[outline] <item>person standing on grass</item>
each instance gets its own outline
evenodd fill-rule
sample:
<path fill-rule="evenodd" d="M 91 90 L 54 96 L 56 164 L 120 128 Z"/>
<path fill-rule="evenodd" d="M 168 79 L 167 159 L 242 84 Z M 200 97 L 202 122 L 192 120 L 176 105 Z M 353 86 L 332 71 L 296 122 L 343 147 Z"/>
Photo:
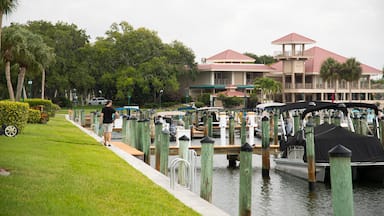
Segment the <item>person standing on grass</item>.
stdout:
<path fill-rule="evenodd" d="M 105 105 L 102 109 L 100 118 L 102 119 L 104 135 L 104 146 L 110 146 L 110 144 L 112 136 L 113 125 L 114 119 L 118 118 L 119 116 L 118 112 L 112 107 L 112 101 L 110 100 L 108 100 Z"/>

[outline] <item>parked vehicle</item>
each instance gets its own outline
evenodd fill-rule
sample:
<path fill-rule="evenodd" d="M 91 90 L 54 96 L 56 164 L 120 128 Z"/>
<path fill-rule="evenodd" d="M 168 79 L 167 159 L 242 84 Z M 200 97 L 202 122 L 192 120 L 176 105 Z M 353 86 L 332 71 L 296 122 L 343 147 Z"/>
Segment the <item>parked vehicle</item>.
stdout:
<path fill-rule="evenodd" d="M 13 137 L 17 135 L 18 133 L 18 128 L 16 126 L 12 125 L 7 125 L 3 124 L 0 129 L 0 135 L 4 135 L 9 137 Z"/>
<path fill-rule="evenodd" d="M 104 97 L 95 97 L 97 98 L 92 98 L 92 99 L 88 101 L 88 105 L 105 105 L 108 100 L 109 99 L 105 99 Z"/>

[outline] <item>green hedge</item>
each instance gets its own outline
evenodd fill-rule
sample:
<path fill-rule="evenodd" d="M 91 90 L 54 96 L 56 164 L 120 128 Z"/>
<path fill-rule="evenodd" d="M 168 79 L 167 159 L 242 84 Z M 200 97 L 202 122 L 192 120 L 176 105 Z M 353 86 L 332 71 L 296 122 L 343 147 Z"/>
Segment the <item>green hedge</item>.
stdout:
<path fill-rule="evenodd" d="M 49 113 L 48 114 L 49 116 L 54 117 L 56 112 L 61 108 L 58 106 L 59 105 L 53 104 L 51 100 L 47 100 L 36 98 L 32 98 L 34 99 L 25 99 L 24 102 L 28 103 L 31 108 L 33 108 L 42 105 L 43 107 L 43 112 Z"/>
<path fill-rule="evenodd" d="M 40 123 L 41 121 L 41 112 L 39 110 L 29 109 L 28 123 Z"/>
<path fill-rule="evenodd" d="M 27 123 L 28 119 L 28 114 L 29 105 L 26 103 L 19 102 L 5 101 L 0 101 L 0 125 L 4 124 L 9 125 L 14 125 L 18 128 L 21 132 Z"/>

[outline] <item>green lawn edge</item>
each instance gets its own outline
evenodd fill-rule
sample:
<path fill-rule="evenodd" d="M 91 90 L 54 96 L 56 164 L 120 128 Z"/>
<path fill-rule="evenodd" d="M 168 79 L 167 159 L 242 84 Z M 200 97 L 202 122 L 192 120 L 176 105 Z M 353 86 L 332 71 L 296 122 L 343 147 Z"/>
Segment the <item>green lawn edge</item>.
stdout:
<path fill-rule="evenodd" d="M 28 124 L 23 132 L 15 137 L 0 136 L 0 167 L 9 170 L 11 174 L 7 176 L 0 176 L 0 215 L 200 215 L 182 203 L 172 195 L 149 179 L 99 143 L 66 120 L 63 115 L 58 115 L 45 124 Z"/>

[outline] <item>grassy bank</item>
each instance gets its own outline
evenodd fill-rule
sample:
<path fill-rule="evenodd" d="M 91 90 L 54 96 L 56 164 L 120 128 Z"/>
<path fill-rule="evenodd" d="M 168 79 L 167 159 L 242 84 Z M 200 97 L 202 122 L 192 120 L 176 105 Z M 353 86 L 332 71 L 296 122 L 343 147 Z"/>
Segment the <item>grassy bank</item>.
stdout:
<path fill-rule="evenodd" d="M 144 176 L 114 154 L 65 120 L 61 114 L 44 124 L 27 125 L 23 133 L 13 138 L 0 136 L 0 167 L 11 171 L 11 176 L 0 176 L 0 215 L 199 215 L 180 202 L 171 195 Z"/>

